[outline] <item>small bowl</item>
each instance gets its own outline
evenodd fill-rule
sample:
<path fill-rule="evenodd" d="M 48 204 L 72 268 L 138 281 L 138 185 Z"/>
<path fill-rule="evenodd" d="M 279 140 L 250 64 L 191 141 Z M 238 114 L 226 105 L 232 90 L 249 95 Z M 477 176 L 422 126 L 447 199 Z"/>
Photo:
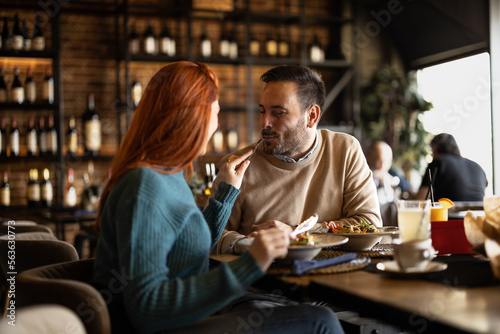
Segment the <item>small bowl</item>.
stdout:
<path fill-rule="evenodd" d="M 374 246 L 381 241 L 384 236 L 398 237 L 399 231 L 397 227 L 383 227 L 379 229 L 379 233 L 332 233 L 335 235 L 343 236 L 349 238 L 348 242 L 339 247 L 343 250 L 351 250 L 349 251 L 358 250 L 369 250 Z"/>
<path fill-rule="evenodd" d="M 317 244 L 313 245 L 290 245 L 288 249 L 288 254 L 282 261 L 290 262 L 294 260 L 312 260 L 320 252 L 322 248 L 332 247 L 344 244 L 349 241 L 347 237 L 340 236 L 333 234 L 320 233 L 322 234 L 314 234 L 316 237 Z"/>

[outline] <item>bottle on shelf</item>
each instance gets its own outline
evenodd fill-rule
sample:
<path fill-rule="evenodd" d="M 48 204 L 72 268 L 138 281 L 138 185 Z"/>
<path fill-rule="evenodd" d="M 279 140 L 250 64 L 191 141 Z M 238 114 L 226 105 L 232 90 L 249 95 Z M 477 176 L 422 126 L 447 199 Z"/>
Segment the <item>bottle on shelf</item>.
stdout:
<path fill-rule="evenodd" d="M 238 52 L 237 33 L 237 27 L 236 24 L 233 28 L 232 33 L 229 39 L 229 58 L 233 60 L 237 59 L 238 57 Z"/>
<path fill-rule="evenodd" d="M 101 147 L 101 123 L 100 118 L 98 114 L 95 109 L 94 94 L 90 93 L 88 96 L 88 106 L 82 117 L 84 133 L 84 141 L 85 153 L 88 155 L 97 156 Z"/>
<path fill-rule="evenodd" d="M 56 129 L 54 125 L 54 119 L 53 115 L 49 115 L 48 117 L 47 142 L 47 153 L 50 155 L 55 156 L 57 153 L 58 148 L 57 133 Z"/>
<path fill-rule="evenodd" d="M 26 135 L 27 156 L 36 156 L 37 154 L 38 145 L 37 141 L 38 141 L 36 128 L 35 127 L 34 117 L 30 116 L 28 121 L 28 125 Z"/>
<path fill-rule="evenodd" d="M 41 182 L 41 202 L 42 206 L 47 208 L 52 206 L 53 200 L 53 189 L 52 184 L 50 180 L 50 173 L 49 171 L 46 167 L 43 171 L 43 178 Z"/>
<path fill-rule="evenodd" d="M 212 137 L 213 143 L 213 145 L 215 153 L 222 153 L 224 150 L 224 135 L 221 129 L 219 127 L 214 133 Z"/>
<path fill-rule="evenodd" d="M 67 181 L 64 198 L 64 205 L 67 207 L 72 208 L 76 207 L 77 203 L 77 196 L 76 189 L 74 185 L 74 170 L 71 168 L 68 169 L 67 177 Z"/>
<path fill-rule="evenodd" d="M 11 157 L 15 157 L 19 156 L 20 140 L 20 135 L 19 130 L 17 126 L 17 122 L 16 118 L 12 117 L 11 125 L 9 137 L 10 155 Z"/>
<path fill-rule="evenodd" d="M 7 87 L 4 78 L 4 72 L 3 67 L 0 67 L 0 103 L 6 103 L 7 101 Z"/>
<path fill-rule="evenodd" d="M 207 35 L 206 31 L 206 27 L 204 24 L 202 27 L 202 33 L 200 37 L 200 46 L 201 56 L 204 58 L 210 58 L 212 53 L 212 45 L 210 40 Z"/>
<path fill-rule="evenodd" d="M 33 207 L 38 207 L 40 203 L 40 199 L 41 193 L 40 188 L 40 184 L 38 180 L 38 170 L 36 169 L 30 169 L 29 174 L 29 180 L 27 186 L 27 196 L 28 206 Z"/>
<path fill-rule="evenodd" d="M 48 154 L 47 133 L 45 126 L 45 120 L 43 116 L 42 115 L 39 119 L 39 131 L 38 135 L 39 141 L 38 140 L 39 148 L 39 155 L 41 156 L 45 156 Z"/>
<path fill-rule="evenodd" d="M 258 57 L 260 54 L 260 44 L 259 40 L 256 39 L 253 34 L 250 37 L 250 41 L 249 45 L 250 49 L 250 55 L 253 57 Z"/>
<path fill-rule="evenodd" d="M 319 35 L 315 34 L 313 41 L 309 49 L 309 56 L 311 61 L 317 63 L 323 62 L 324 60 L 324 52 L 322 47 L 319 41 L 318 36 Z"/>
<path fill-rule="evenodd" d="M 153 55 L 157 53 L 156 50 L 156 42 L 155 37 L 151 24 L 148 23 L 146 30 L 145 30 L 143 39 L 144 41 L 144 53 L 149 55 Z"/>
<path fill-rule="evenodd" d="M 279 38 L 278 43 L 278 53 L 279 57 L 284 58 L 286 58 L 290 56 L 290 49 L 288 40 L 286 38 L 286 34 L 282 33 Z"/>
<path fill-rule="evenodd" d="M 12 32 L 11 43 L 11 49 L 16 50 L 22 50 L 24 45 L 24 38 L 22 34 L 19 22 L 19 17 L 17 13 L 16 13 L 14 17 L 14 24 Z"/>
<path fill-rule="evenodd" d="M 45 50 L 46 45 L 42 27 L 40 25 L 36 24 L 35 24 L 32 39 L 32 50 L 38 51 L 42 51 Z M 36 17 L 35 19 L 35 23 L 37 22 Z"/>
<path fill-rule="evenodd" d="M 139 54 L 140 48 L 140 44 L 139 37 L 137 33 L 135 28 L 135 24 L 131 26 L 131 30 L 129 35 L 128 38 L 128 48 L 129 52 L 131 55 L 135 55 Z"/>
<path fill-rule="evenodd" d="M 43 97 L 43 102 L 51 104 L 55 103 L 54 102 L 54 79 L 52 75 L 51 67 L 48 65 L 46 68 L 46 74 L 43 83 L 43 94 L 42 99 Z"/>
<path fill-rule="evenodd" d="M 164 54 L 170 57 L 174 57 L 176 54 L 176 44 L 175 40 L 171 34 L 166 23 L 165 23 L 161 34 L 160 41 L 160 53 Z"/>
<path fill-rule="evenodd" d="M 25 95 L 26 99 L 25 99 L 27 103 L 31 104 L 35 103 L 36 99 L 36 85 L 34 80 L 33 79 L 33 75 L 31 67 L 29 67 L 27 72 L 27 76 L 25 82 Z"/>
<path fill-rule="evenodd" d="M 226 137 L 227 139 L 227 147 L 229 152 L 237 151 L 239 142 L 238 135 L 238 133 L 233 123 L 229 123 L 228 127 L 227 128 L 227 133 Z"/>
<path fill-rule="evenodd" d="M 73 156 L 77 155 L 78 143 L 78 132 L 76 128 L 76 121 L 74 116 L 70 116 L 69 121 L 69 125 L 67 135 L 67 154 Z"/>
<path fill-rule="evenodd" d="M 14 79 L 11 88 L 11 102 L 22 104 L 24 100 L 24 88 L 19 78 L 19 67 L 16 66 L 14 69 Z"/>
<path fill-rule="evenodd" d="M 29 33 L 27 26 L 27 20 L 28 19 L 24 18 L 22 20 L 22 25 L 23 45 L 23 50 L 27 51 L 31 50 L 32 46 L 32 39 Z"/>
<path fill-rule="evenodd" d="M 228 36 L 223 26 L 221 26 L 221 35 L 219 43 L 219 54 L 220 56 L 225 58 L 229 57 L 230 51 L 230 41 Z"/>
<path fill-rule="evenodd" d="M 8 172 L 4 170 L 3 175 L 2 183 L 0 186 L 0 206 L 4 209 L 8 209 L 11 205 L 11 189 L 8 177 Z"/>
<path fill-rule="evenodd" d="M 1 48 L 2 50 L 6 50 L 10 49 L 10 33 L 9 33 L 7 17 L 4 17 L 4 21 L 2 33 L 1 38 Z"/>
<path fill-rule="evenodd" d="M 272 33 L 269 33 L 266 42 L 265 46 L 266 54 L 267 57 L 276 57 L 278 54 L 278 44 Z"/>
<path fill-rule="evenodd" d="M 7 136 L 6 125 L 5 120 L 2 116 L 0 119 L 0 157 L 7 157 L 7 141 L 8 143 Z"/>
<path fill-rule="evenodd" d="M 131 94 L 132 102 L 135 107 L 137 107 L 140 101 L 142 94 L 142 87 L 141 83 L 136 79 L 138 78 L 134 78 L 132 83 L 131 86 Z"/>

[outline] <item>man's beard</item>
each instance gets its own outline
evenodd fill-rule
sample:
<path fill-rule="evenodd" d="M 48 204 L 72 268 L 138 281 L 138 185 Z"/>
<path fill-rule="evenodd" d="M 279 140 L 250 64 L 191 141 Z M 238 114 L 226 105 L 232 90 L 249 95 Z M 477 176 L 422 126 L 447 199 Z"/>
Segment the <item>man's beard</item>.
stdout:
<path fill-rule="evenodd" d="M 301 117 L 295 128 L 287 130 L 282 136 L 276 133 L 269 129 L 262 129 L 262 136 L 276 136 L 273 138 L 276 142 L 275 147 L 268 147 L 266 142 L 264 142 L 264 153 L 272 155 L 284 155 L 289 157 L 294 155 L 299 152 L 299 147 L 306 138 L 306 132 L 305 119 Z"/>

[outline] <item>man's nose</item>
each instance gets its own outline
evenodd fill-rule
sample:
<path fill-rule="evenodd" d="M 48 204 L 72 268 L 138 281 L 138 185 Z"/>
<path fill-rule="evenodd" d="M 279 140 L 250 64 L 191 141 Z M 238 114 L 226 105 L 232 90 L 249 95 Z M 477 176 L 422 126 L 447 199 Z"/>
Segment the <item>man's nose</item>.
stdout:
<path fill-rule="evenodd" d="M 266 128 L 272 128 L 272 117 L 270 117 L 270 114 L 266 112 L 267 113 L 261 113 L 260 122 L 261 120 L 261 126 L 263 129 Z"/>

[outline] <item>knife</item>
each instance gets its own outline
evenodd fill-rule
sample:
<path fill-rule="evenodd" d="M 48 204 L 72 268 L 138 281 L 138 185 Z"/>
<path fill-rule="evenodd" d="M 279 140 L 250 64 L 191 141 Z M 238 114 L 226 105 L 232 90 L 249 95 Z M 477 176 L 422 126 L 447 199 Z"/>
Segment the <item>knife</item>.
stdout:
<path fill-rule="evenodd" d="M 290 234 L 290 238 L 295 239 L 296 236 L 309 230 L 316 225 L 316 224 L 318 220 L 318 214 L 314 214 L 314 215 L 307 219 L 296 227 L 294 231 Z"/>

